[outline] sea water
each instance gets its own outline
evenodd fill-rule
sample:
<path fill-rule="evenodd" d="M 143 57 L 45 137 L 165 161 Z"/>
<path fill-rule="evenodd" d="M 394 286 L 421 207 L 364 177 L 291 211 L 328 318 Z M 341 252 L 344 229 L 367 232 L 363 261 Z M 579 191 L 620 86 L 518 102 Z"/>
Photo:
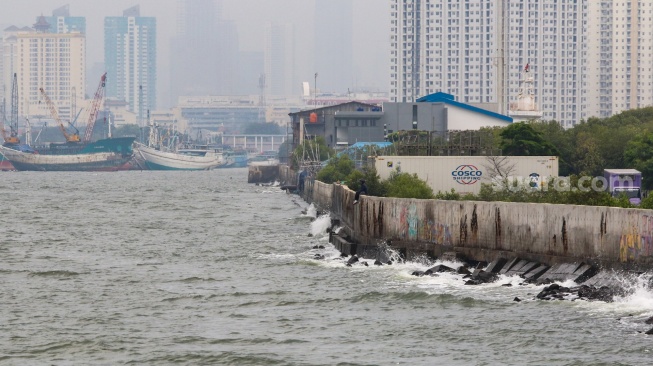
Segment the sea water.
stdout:
<path fill-rule="evenodd" d="M 578 301 L 543 301 L 534 299 L 543 286 L 523 285 L 518 277 L 501 277 L 497 283 L 468 287 L 458 274 L 441 274 L 436 277 L 414 277 L 411 273 L 441 263 L 424 258 L 411 262 L 380 266 L 356 264 L 349 268 L 328 240 L 329 217 L 318 212 L 295 195 L 286 194 L 278 188 L 247 184 L 247 168 L 196 172 L 133 171 L 112 173 L 0 172 L 0 365 L 223 365 L 653 365 L 653 337 L 643 334 L 653 327 L 643 322 L 653 315 L 653 298 L 646 275 L 632 285 L 631 294 L 612 303 Z"/>

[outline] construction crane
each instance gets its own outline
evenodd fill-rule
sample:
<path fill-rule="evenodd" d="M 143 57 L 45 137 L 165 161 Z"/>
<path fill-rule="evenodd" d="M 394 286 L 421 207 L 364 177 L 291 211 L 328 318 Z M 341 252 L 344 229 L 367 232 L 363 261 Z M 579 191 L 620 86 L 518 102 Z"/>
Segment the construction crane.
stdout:
<path fill-rule="evenodd" d="M 106 73 L 104 73 L 101 78 L 100 82 L 91 105 L 89 116 L 84 137 L 84 141 L 88 143 L 91 139 L 96 120 L 104 97 L 106 81 Z"/>
<path fill-rule="evenodd" d="M 5 144 L 20 144 L 20 140 L 18 136 L 18 98 L 17 79 L 17 75 L 18 74 L 14 73 L 12 89 L 11 102 L 11 108 L 12 106 L 10 121 L 9 125 L 10 131 L 8 136 L 4 126 L 4 122 L 2 125 L 2 133 Z M 2 118 L 5 119 L 5 112 L 4 101 L 3 103 L 3 114 Z"/>
<path fill-rule="evenodd" d="M 0 132 L 5 143 L 7 143 L 8 136 L 6 130 L 5 131 L 6 113 L 6 102 L 5 98 L 3 98 L 2 111 L 0 118 Z"/>
<path fill-rule="evenodd" d="M 69 133 L 63 123 L 59 117 L 56 106 L 54 104 L 48 96 L 43 88 L 39 88 L 40 92 L 42 96 L 45 100 L 50 110 L 50 114 L 55 120 L 55 121 L 59 126 L 61 131 L 65 138 L 67 143 L 77 143 L 81 141 L 78 130 L 73 126 L 72 126 L 76 131 L 72 133 Z"/>

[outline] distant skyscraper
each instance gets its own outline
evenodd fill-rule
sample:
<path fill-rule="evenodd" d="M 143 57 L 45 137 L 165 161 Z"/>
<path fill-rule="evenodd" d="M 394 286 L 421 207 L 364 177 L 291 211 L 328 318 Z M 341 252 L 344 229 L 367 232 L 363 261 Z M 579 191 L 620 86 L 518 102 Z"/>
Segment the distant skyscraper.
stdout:
<path fill-rule="evenodd" d="M 588 42 L 589 46 L 587 74 L 589 75 L 587 92 L 588 116 L 608 117 L 625 110 L 644 107 L 653 105 L 653 36 L 653 23 L 651 19 L 653 4 L 650 0 L 597 0 L 588 2 L 589 13 L 588 20 Z"/>
<path fill-rule="evenodd" d="M 85 92 L 85 50 L 86 42 L 85 35 L 79 32 L 67 33 L 50 33 L 51 28 L 44 17 L 39 17 L 32 31 L 18 30 L 10 37 L 15 37 L 14 66 L 13 72 L 17 73 L 18 88 L 19 116 L 40 114 L 49 116 L 50 114 L 42 100 L 39 89 L 43 88 L 48 96 L 59 108 L 59 114 L 63 119 L 70 115 L 72 89 L 75 88 L 77 95 L 83 96 Z M 11 87 L 11 83 L 5 81 L 6 86 Z M 10 79 L 13 75 L 4 77 Z"/>
<path fill-rule="evenodd" d="M 177 33 L 171 42 L 171 104 L 176 105 L 179 96 L 206 95 L 221 95 L 233 93 L 236 87 L 238 73 L 233 71 L 238 67 L 238 36 L 236 26 L 233 22 L 222 19 L 220 3 L 213 0 L 179 0 L 177 15 Z"/>
<path fill-rule="evenodd" d="M 106 96 L 127 102 L 130 110 L 138 114 L 142 122 L 146 116 L 147 110 L 156 109 L 156 19 L 152 17 L 140 17 L 139 7 L 135 6 L 124 11 L 123 17 L 105 17 L 105 65 L 107 73 Z M 101 75 L 97 75 L 98 84 Z"/>
<path fill-rule="evenodd" d="M 502 0 L 480 1 L 414 0 L 391 0 L 390 71 L 390 92 L 392 101 L 412 101 L 424 95 L 439 91 L 453 94 L 457 100 L 466 103 L 495 103 L 497 112 L 506 113 L 510 97 L 518 94 L 521 72 L 527 63 L 534 78 L 534 92 L 543 113 L 543 119 L 559 121 L 568 127 L 587 117 L 586 77 L 587 34 L 584 28 L 588 20 L 587 8 L 588 0 Z"/>
<path fill-rule="evenodd" d="M 315 29 L 315 71 L 319 73 L 318 82 L 319 89 L 328 92 L 346 92 L 349 88 L 353 89 L 353 26 L 353 2 L 349 0 L 316 0 L 314 25 Z"/>
<path fill-rule="evenodd" d="M 237 75 L 237 80 L 235 94 L 243 95 L 260 94 L 259 83 L 261 74 L 264 72 L 264 53 L 260 51 L 240 51 L 238 59 L 239 61 L 237 67 L 238 72 Z"/>
<path fill-rule="evenodd" d="M 75 32 L 86 33 L 86 21 L 85 17 L 70 17 L 69 5 L 66 5 L 59 8 L 55 9 L 50 17 L 45 17 L 45 20 L 51 25 L 50 32 L 55 33 L 66 33 Z"/>
<path fill-rule="evenodd" d="M 266 24 L 264 50 L 265 73 L 267 88 L 267 93 L 271 95 L 285 95 L 300 94 L 300 83 L 296 82 L 295 73 L 295 36 L 293 24 L 287 23 L 281 24 L 275 23 Z"/>

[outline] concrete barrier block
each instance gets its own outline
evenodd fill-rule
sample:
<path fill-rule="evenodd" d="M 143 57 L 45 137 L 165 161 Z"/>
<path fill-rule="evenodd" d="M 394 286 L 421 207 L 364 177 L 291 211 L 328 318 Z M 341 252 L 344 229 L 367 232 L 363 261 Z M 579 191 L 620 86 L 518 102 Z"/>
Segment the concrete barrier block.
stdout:
<path fill-rule="evenodd" d="M 502 258 L 497 258 L 489 264 L 485 270 L 485 271 L 494 273 L 498 273 L 506 263 L 507 261 L 506 259 Z"/>
<path fill-rule="evenodd" d="M 549 268 L 545 273 L 540 276 L 541 279 L 548 279 L 552 281 L 556 281 L 559 273 L 560 267 L 561 269 L 562 264 L 555 264 Z"/>
<path fill-rule="evenodd" d="M 583 285 L 598 287 L 607 286 L 609 287 L 617 285 L 616 284 L 615 274 L 610 271 L 604 271 L 598 273 L 594 276 L 590 278 L 583 282 Z"/>
<path fill-rule="evenodd" d="M 516 264 L 508 271 L 505 274 L 509 276 L 522 274 L 524 272 L 522 269 L 531 262 L 530 262 L 526 260 L 521 260 Z"/>
<path fill-rule="evenodd" d="M 519 262 L 520 262 L 520 259 L 518 258 L 512 258 L 508 263 L 503 266 L 499 273 L 504 274 L 507 272 Z"/>
<path fill-rule="evenodd" d="M 586 281 L 598 273 L 598 268 L 592 266 L 588 264 L 582 264 L 573 274 L 572 280 L 577 283 L 582 283 Z"/>
<path fill-rule="evenodd" d="M 537 262 L 530 262 L 524 266 L 520 269 L 521 275 L 525 275 L 531 271 L 536 268 L 541 264 Z"/>
<path fill-rule="evenodd" d="M 524 275 L 524 278 L 529 282 L 535 281 L 539 279 L 544 273 L 546 273 L 549 268 L 548 266 L 541 264 L 540 265 L 534 268 Z"/>
<path fill-rule="evenodd" d="M 355 255 L 357 251 L 357 244 L 351 243 L 349 242 L 345 239 L 337 235 L 333 235 L 332 238 L 332 243 L 336 249 L 337 249 L 342 253 L 348 255 Z"/>
<path fill-rule="evenodd" d="M 380 250 L 378 246 L 376 245 L 367 245 L 357 244 L 356 249 L 356 253 L 359 257 L 363 258 L 374 259 L 378 259 L 379 257 Z"/>
<path fill-rule="evenodd" d="M 540 265 L 538 264 L 540 263 L 534 262 L 525 261 L 524 265 L 520 265 L 519 263 L 512 269 L 505 273 L 508 276 L 519 275 L 521 276 L 527 273 L 531 270 Z"/>

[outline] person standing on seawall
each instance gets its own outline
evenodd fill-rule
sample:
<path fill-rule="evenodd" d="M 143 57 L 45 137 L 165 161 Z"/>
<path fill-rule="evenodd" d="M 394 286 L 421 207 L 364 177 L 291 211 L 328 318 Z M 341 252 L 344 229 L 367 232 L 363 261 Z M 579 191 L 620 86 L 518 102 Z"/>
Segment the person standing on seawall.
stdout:
<path fill-rule="evenodd" d="M 305 184 L 305 180 L 307 176 L 308 173 L 306 168 L 304 168 L 302 172 L 299 175 L 298 190 L 299 192 L 303 192 Z"/>
<path fill-rule="evenodd" d="M 357 204 L 359 200 L 361 194 L 367 194 L 367 187 L 364 179 L 361 179 L 360 181 L 361 185 L 358 191 L 356 191 L 355 195 L 354 204 Z"/>

